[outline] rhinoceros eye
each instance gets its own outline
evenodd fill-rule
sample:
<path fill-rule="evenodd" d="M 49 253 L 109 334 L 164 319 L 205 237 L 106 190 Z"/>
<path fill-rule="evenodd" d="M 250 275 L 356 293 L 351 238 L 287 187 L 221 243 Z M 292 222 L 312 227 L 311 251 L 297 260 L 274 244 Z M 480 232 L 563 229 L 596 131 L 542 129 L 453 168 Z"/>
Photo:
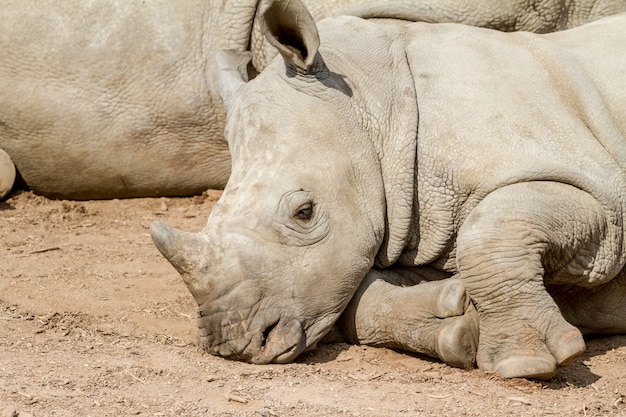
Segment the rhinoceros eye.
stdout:
<path fill-rule="evenodd" d="M 295 211 L 293 216 L 297 219 L 303 221 L 308 221 L 312 219 L 314 206 L 312 202 L 308 202 L 299 206 Z"/>

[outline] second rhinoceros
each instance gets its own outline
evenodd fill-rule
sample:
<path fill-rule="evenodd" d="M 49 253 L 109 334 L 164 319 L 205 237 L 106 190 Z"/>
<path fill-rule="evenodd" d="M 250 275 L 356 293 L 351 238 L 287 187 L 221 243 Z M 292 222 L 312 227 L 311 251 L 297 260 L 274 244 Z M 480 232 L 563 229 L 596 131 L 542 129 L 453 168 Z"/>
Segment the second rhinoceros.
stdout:
<path fill-rule="evenodd" d="M 422 338 L 418 321 L 401 321 L 426 304 L 437 318 L 462 318 L 468 303 L 460 291 L 434 290 L 430 296 L 410 296 L 413 287 L 374 285 L 378 276 L 401 269 L 408 271 L 425 266 L 457 277 L 467 291 L 479 317 L 479 333 L 470 321 L 459 322 L 450 333 L 448 350 L 471 348 L 478 335 L 477 367 L 509 377 L 548 377 L 577 358 L 586 349 L 581 332 L 608 333 L 626 332 L 626 240 L 626 49 L 626 14 L 555 34 L 505 33 L 459 25 L 418 23 L 403 27 L 382 26 L 353 17 L 332 18 L 316 24 L 299 1 L 268 0 L 262 14 L 265 35 L 281 54 L 258 78 L 245 84 L 228 53 L 221 54 L 219 83 L 228 112 L 226 134 L 233 157 L 232 176 L 201 233 L 182 232 L 155 222 L 151 233 L 158 248 L 179 271 L 199 306 L 199 344 L 213 354 L 259 363 L 290 361 L 324 337 L 350 303 L 382 316 L 395 308 L 402 309 L 394 325 L 408 337 Z M 344 329 L 356 328 L 356 337 L 376 343 L 385 325 L 354 316 Z M 440 307 L 453 293 L 450 313 L 438 314 Z"/>

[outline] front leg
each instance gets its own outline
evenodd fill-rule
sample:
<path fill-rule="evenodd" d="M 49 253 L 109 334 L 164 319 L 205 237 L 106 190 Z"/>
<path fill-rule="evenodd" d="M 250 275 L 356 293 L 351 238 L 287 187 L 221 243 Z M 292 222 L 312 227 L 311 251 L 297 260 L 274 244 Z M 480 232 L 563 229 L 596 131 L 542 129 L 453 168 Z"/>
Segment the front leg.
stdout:
<path fill-rule="evenodd" d="M 621 269 L 623 230 L 619 211 L 613 211 L 584 191 L 569 185 L 553 182 L 530 182 L 506 186 L 491 193 L 471 212 L 459 231 L 457 241 L 457 264 L 460 275 L 479 314 L 480 334 L 477 363 L 482 370 L 496 372 L 505 377 L 547 378 L 553 375 L 559 366 L 565 366 L 577 358 L 586 348 L 580 331 L 564 319 L 557 305 L 546 290 L 544 284 L 562 284 L 588 286 L 601 284 L 613 278 Z"/>
<path fill-rule="evenodd" d="M 343 338 L 352 343 L 391 348 L 425 354 L 439 359 L 451 366 L 465 368 L 470 368 L 474 365 L 478 340 L 478 329 L 477 316 L 459 279 L 447 278 L 446 274 L 427 268 L 407 268 L 405 269 L 378 271 L 373 269 L 366 277 L 348 306 L 338 321 L 337 327 Z"/>

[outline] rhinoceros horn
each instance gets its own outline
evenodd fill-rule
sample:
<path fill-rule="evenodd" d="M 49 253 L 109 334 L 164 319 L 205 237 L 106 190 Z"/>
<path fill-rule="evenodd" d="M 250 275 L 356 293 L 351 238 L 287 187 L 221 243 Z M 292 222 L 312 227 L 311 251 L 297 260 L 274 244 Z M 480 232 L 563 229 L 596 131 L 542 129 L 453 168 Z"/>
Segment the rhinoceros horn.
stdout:
<path fill-rule="evenodd" d="M 198 233 L 193 233 L 181 231 L 170 226 L 162 222 L 153 222 L 150 231 L 152 239 L 155 245 L 161 253 L 181 275 L 188 288 L 196 300 L 199 304 L 203 300 L 204 296 L 210 289 L 209 283 L 205 281 L 207 275 L 206 272 L 208 266 L 209 242 L 205 235 Z"/>

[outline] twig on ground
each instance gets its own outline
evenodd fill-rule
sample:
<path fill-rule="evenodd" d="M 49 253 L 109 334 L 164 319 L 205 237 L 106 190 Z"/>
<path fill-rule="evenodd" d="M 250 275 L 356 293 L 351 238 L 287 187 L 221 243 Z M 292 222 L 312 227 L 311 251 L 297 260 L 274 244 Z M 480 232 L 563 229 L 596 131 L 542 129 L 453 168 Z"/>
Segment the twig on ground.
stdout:
<path fill-rule="evenodd" d="M 136 376 L 131 373 L 130 371 L 126 370 L 126 373 L 134 379 L 141 383 L 145 385 L 146 384 L 145 381 L 142 380 Z"/>
<path fill-rule="evenodd" d="M 438 399 L 444 399 L 449 397 L 453 395 L 451 394 L 441 395 L 437 395 L 427 394 L 428 397 Z"/>
<path fill-rule="evenodd" d="M 248 400 L 238 395 L 231 393 L 227 393 L 225 396 L 228 401 L 234 401 L 239 403 L 246 404 L 248 403 Z"/>
<path fill-rule="evenodd" d="M 37 250 L 29 252 L 29 254 L 36 254 L 43 253 L 56 250 L 60 250 L 61 248 L 58 246 L 53 246 L 55 247 L 50 247 Z"/>

